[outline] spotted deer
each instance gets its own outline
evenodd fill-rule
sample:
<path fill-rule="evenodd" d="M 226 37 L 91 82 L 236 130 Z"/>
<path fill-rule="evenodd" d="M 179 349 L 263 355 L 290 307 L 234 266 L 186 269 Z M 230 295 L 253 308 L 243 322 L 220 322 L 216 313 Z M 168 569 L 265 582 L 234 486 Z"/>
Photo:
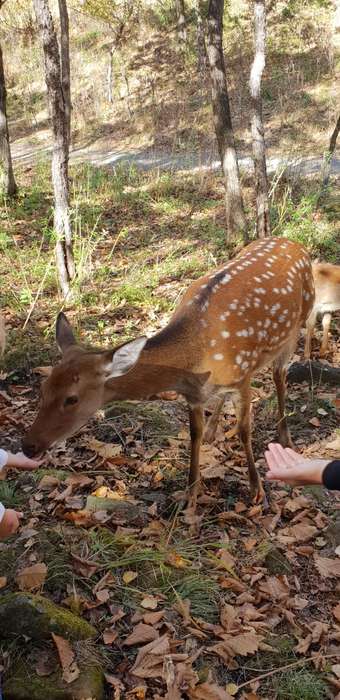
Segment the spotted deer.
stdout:
<path fill-rule="evenodd" d="M 42 401 L 38 415 L 23 441 L 23 451 L 30 457 L 37 456 L 56 443 L 74 434 L 102 406 L 115 400 L 144 400 L 162 392 L 173 390 L 183 395 L 188 402 L 191 445 L 189 480 L 189 503 L 195 507 L 200 480 L 199 458 L 204 424 L 204 403 L 215 392 L 230 392 L 237 397 L 238 432 L 246 454 L 251 493 L 254 502 L 260 502 L 265 494 L 256 468 L 252 451 L 250 422 L 251 380 L 255 372 L 271 363 L 278 397 L 279 419 L 278 427 L 281 444 L 290 445 L 290 438 L 285 413 L 285 373 L 288 360 L 295 347 L 300 328 L 310 313 L 314 300 L 314 290 L 310 259 L 305 249 L 298 244 L 284 239 L 266 239 L 251 244 L 235 259 L 192 283 L 166 327 L 150 338 L 141 337 L 109 350 L 87 350 L 77 344 L 71 327 L 64 314 L 59 314 L 56 327 L 57 342 L 63 354 L 62 359 L 42 385 Z"/>
<path fill-rule="evenodd" d="M 331 321 L 332 312 L 340 310 L 340 266 L 324 263 L 315 262 L 312 266 L 315 288 L 315 301 L 310 315 L 307 320 L 306 325 L 307 330 L 304 355 L 306 359 L 310 359 L 311 349 L 311 343 L 318 315 L 322 315 L 323 337 L 320 352 L 321 357 L 326 355 L 328 350 L 328 337 Z"/>

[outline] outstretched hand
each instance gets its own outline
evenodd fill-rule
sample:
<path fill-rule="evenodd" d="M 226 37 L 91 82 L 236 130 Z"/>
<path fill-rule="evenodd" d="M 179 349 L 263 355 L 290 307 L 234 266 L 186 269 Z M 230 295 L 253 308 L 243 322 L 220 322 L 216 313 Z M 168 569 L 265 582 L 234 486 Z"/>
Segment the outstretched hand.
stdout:
<path fill-rule="evenodd" d="M 34 460 L 27 457 L 21 452 L 15 454 L 8 452 L 8 458 L 6 466 L 15 468 L 21 470 L 33 470 L 37 468 L 42 464 L 43 460 Z"/>
<path fill-rule="evenodd" d="M 327 460 L 305 458 L 290 448 L 283 448 L 280 444 L 274 443 L 268 444 L 268 449 L 265 454 L 268 470 L 266 477 L 268 480 L 281 481 L 291 485 L 297 485 L 322 484 L 322 474 L 328 462 Z"/>

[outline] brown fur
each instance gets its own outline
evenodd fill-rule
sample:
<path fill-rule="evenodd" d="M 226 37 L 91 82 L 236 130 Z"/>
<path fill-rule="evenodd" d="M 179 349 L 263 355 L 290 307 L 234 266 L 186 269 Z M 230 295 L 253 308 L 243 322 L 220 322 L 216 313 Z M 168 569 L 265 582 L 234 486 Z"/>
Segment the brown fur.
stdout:
<path fill-rule="evenodd" d="M 313 308 L 306 324 L 307 328 L 305 347 L 305 358 L 309 360 L 311 353 L 311 345 L 318 314 L 322 316 L 323 335 L 320 353 L 321 357 L 328 353 L 328 338 L 331 321 L 331 315 L 333 311 L 340 310 L 340 266 L 335 265 L 328 263 L 319 263 L 314 262 L 312 266 L 313 275 L 315 287 L 315 300 Z"/>
<path fill-rule="evenodd" d="M 189 405 L 191 451 L 189 481 L 192 504 L 195 504 L 199 482 L 199 453 L 203 429 L 203 406 L 208 397 L 218 390 L 229 391 L 236 395 L 239 434 L 246 453 L 252 494 L 255 500 L 262 500 L 263 489 L 255 467 L 251 444 L 250 419 L 250 382 L 255 372 L 265 365 L 273 364 L 273 374 L 278 394 L 280 416 L 278 425 L 281 442 L 289 445 L 290 439 L 284 411 L 285 369 L 290 356 L 294 349 L 299 330 L 310 313 L 314 299 L 313 279 L 308 254 L 300 245 L 284 239 L 268 239 L 250 244 L 238 257 L 192 284 L 166 327 L 147 341 L 131 369 L 120 375 L 112 374 L 118 349 L 102 352 L 86 352 L 78 346 L 65 316 L 60 315 L 57 325 L 57 340 L 64 353 L 63 359 L 43 385 L 41 410 L 23 442 L 23 451 L 32 456 L 38 454 L 55 442 L 75 433 L 96 410 L 112 400 L 147 399 L 157 393 L 174 390 L 184 395 Z M 120 348 L 120 356 L 134 354 L 137 340 Z M 77 397 L 76 405 L 67 405 L 68 397 Z"/>

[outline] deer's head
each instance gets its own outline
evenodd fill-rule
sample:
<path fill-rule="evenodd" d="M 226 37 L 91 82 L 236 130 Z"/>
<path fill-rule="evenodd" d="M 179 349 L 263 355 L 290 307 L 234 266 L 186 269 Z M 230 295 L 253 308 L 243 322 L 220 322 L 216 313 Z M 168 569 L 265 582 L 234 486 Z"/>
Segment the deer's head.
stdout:
<path fill-rule="evenodd" d="M 105 402 L 105 385 L 111 379 L 126 374 L 137 362 L 147 339 L 142 337 L 109 351 L 88 351 L 77 344 L 72 328 L 64 314 L 60 313 L 57 318 L 56 331 L 56 339 L 62 354 L 62 361 L 51 370 L 50 374 L 41 385 L 41 403 L 37 417 L 23 440 L 22 447 L 27 456 L 36 457 L 53 445 L 71 436 L 78 431 Z"/>

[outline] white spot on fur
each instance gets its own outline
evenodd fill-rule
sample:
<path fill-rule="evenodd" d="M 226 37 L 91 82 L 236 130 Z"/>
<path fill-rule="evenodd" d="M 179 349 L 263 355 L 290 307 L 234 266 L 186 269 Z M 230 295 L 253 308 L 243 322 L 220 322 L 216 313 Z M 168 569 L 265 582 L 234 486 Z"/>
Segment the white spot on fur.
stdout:
<path fill-rule="evenodd" d="M 224 359 L 224 355 L 221 353 L 217 353 L 213 355 L 213 359 L 217 361 L 220 361 Z"/>
<path fill-rule="evenodd" d="M 230 336 L 230 332 L 228 331 L 223 330 L 221 333 L 221 336 L 224 338 L 229 338 Z"/>

